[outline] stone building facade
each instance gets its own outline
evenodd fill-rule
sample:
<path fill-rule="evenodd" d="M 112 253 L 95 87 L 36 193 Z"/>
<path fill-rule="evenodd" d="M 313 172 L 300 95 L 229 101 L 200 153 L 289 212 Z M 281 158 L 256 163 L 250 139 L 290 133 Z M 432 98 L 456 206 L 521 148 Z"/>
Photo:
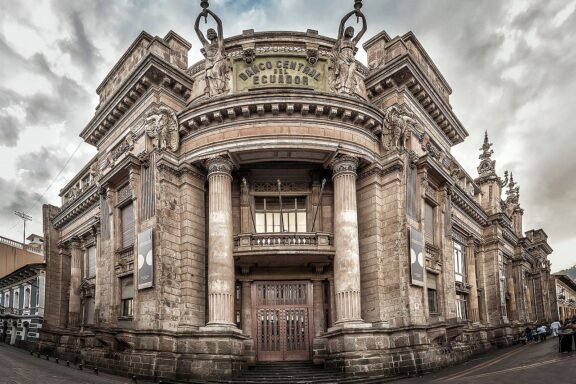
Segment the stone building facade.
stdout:
<path fill-rule="evenodd" d="M 48 302 L 41 348 L 60 355 L 73 354 L 104 369 L 152 377 L 213 378 L 234 376 L 256 360 L 310 360 L 354 375 L 419 373 L 469 358 L 474 353 L 511 342 L 516 329 L 528 323 L 551 319 L 554 309 L 548 255 L 552 252 L 543 229 L 523 231 L 519 192 L 512 175 L 498 176 L 487 136 L 482 146 L 477 178 L 467 173 L 450 151 L 468 135 L 449 104 L 450 87 L 412 32 L 392 38 L 383 31 L 363 44 L 368 56 L 368 67 L 354 59 L 357 43 L 365 32 L 366 20 L 357 1 L 356 8 L 343 18 L 336 40 L 314 32 L 256 32 L 252 30 L 224 39 L 223 22 L 205 7 L 195 22 L 206 60 L 189 65 L 187 59 L 192 44 L 171 30 L 163 39 L 142 32 L 96 90 L 100 98 L 95 115 L 80 135 L 99 152 L 62 191 L 62 207 L 44 206 Z M 203 33 L 199 27 L 202 17 L 214 18 L 219 28 Z M 358 20 L 361 29 L 356 33 L 344 24 L 350 17 Z"/>

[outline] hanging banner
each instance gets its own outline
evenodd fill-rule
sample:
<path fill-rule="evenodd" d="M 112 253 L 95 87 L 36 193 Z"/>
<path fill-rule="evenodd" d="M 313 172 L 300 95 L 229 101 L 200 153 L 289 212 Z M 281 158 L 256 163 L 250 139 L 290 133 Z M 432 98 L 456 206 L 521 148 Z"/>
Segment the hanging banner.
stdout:
<path fill-rule="evenodd" d="M 414 228 L 410 227 L 408 232 L 409 238 L 410 271 L 411 279 L 411 284 L 420 286 L 424 286 L 424 255 L 423 253 L 424 249 L 423 238 L 422 233 Z"/>
<path fill-rule="evenodd" d="M 153 264 L 154 257 L 153 256 L 153 244 L 152 237 L 153 233 L 152 228 L 148 228 L 138 234 L 138 259 L 137 263 L 138 277 L 138 289 L 141 289 L 153 287 L 153 275 L 154 271 Z"/>

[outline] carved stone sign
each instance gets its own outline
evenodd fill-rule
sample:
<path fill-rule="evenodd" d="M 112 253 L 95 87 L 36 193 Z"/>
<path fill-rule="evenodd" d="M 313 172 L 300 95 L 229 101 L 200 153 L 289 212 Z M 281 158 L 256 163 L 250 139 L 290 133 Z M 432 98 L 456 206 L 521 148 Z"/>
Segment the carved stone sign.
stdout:
<path fill-rule="evenodd" d="M 247 91 L 255 89 L 282 87 L 288 87 L 320 90 L 325 91 L 327 88 L 326 82 L 328 70 L 328 64 L 325 60 L 319 59 L 315 65 L 311 65 L 305 57 L 273 56 L 275 57 L 257 57 L 248 65 L 242 60 L 237 60 L 234 64 L 234 87 L 236 91 Z"/>

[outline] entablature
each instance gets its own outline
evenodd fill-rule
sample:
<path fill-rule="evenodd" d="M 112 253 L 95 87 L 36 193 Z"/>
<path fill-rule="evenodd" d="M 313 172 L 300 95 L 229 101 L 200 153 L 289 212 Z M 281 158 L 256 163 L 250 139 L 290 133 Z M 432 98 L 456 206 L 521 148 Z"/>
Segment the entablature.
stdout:
<path fill-rule="evenodd" d="M 139 65 L 137 69 L 125 80 L 123 86 L 119 87 L 107 103 L 99 109 L 80 135 L 88 144 L 99 145 L 102 141 L 132 107 L 139 100 L 152 88 L 159 87 L 169 91 L 184 102 L 188 99 L 192 88 L 192 81 L 185 72 L 176 68 L 150 52 Z"/>
<path fill-rule="evenodd" d="M 97 185 L 93 184 L 83 192 L 83 194 L 71 203 L 62 207 L 61 211 L 59 213 L 52 221 L 56 229 L 60 229 L 96 205 L 99 201 L 100 196 Z"/>
<path fill-rule="evenodd" d="M 450 141 L 453 146 L 462 142 L 469 135 L 462 124 L 452 110 L 450 105 L 439 97 L 427 81 L 424 75 L 413 62 L 410 57 L 404 57 L 395 62 L 388 64 L 378 72 L 370 75 L 365 80 L 366 88 L 370 101 L 379 106 L 387 95 L 394 90 L 405 90 L 415 98 L 424 111 L 426 111 L 431 119 Z"/>
<path fill-rule="evenodd" d="M 380 111 L 368 104 L 362 102 L 356 98 L 317 92 L 312 93 L 305 91 L 292 90 L 288 91 L 267 90 L 263 91 L 256 91 L 243 95 L 233 94 L 193 105 L 188 109 L 179 114 L 180 132 L 185 135 L 184 140 L 190 137 L 206 128 L 236 121 L 258 120 L 263 118 L 268 119 L 276 117 L 293 118 L 298 120 L 309 119 L 338 122 L 355 129 L 360 129 L 371 134 L 376 141 L 382 133 L 383 117 Z"/>

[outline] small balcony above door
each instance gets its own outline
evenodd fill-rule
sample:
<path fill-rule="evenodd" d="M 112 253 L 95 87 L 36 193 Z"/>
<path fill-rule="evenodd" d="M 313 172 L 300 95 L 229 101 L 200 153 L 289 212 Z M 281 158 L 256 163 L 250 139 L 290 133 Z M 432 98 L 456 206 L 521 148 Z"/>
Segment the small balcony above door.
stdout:
<path fill-rule="evenodd" d="M 287 265 L 304 264 L 314 262 L 328 262 L 334 257 L 333 235 L 329 233 L 321 233 L 321 232 L 309 233 L 277 232 L 275 233 L 240 234 L 234 237 L 234 255 L 236 260 L 244 262 L 256 262 L 261 265 L 263 260 L 266 260 L 265 264 L 270 265 Z"/>

